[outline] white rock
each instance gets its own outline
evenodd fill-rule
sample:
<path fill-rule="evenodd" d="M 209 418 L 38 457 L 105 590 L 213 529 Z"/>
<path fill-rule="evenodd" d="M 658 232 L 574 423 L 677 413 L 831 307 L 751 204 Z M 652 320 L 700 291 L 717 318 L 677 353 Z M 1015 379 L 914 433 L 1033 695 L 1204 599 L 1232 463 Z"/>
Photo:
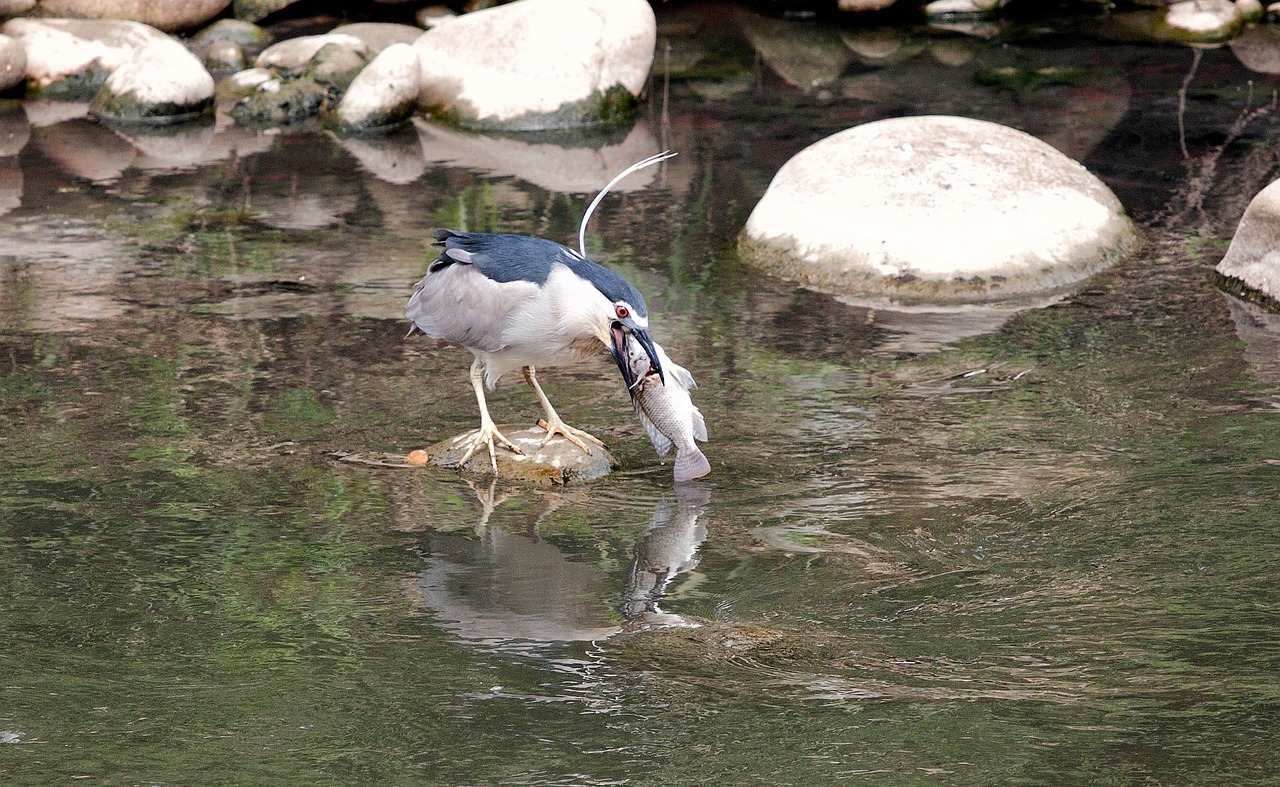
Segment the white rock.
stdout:
<path fill-rule="evenodd" d="M 363 57 L 367 57 L 368 47 L 362 40 L 354 36 L 342 34 L 324 34 L 326 35 L 303 36 L 279 42 L 262 51 L 254 62 L 257 67 L 296 69 L 305 66 L 320 49 L 329 44 L 334 44 L 350 48 Z"/>
<path fill-rule="evenodd" d="M 21 42 L 7 35 L 0 34 L 0 90 L 7 90 L 20 84 L 26 79 L 27 65 L 27 59 L 25 49 Z"/>
<path fill-rule="evenodd" d="M 1218 40 L 1227 38 L 1236 32 L 1242 24 L 1241 12 L 1231 0 L 1186 0 L 1169 5 L 1165 21 L 1167 25 L 1177 31 L 1192 36 L 1197 40 Z"/>
<path fill-rule="evenodd" d="M 169 31 L 185 29 L 200 25 L 215 17 L 231 4 L 231 0 L 40 0 L 40 13 L 49 17 L 106 19 L 127 19 Z"/>
<path fill-rule="evenodd" d="M 274 78 L 274 74 L 270 69 L 257 67 L 237 72 L 226 78 L 226 83 L 235 93 L 248 93 Z"/>
<path fill-rule="evenodd" d="M 39 89 L 47 89 L 66 79 L 83 80 L 90 94 L 96 90 L 102 79 L 129 60 L 138 52 L 153 42 L 173 40 L 153 27 L 131 21 L 103 20 L 36 19 L 19 18 L 5 23 L 0 31 L 19 40 L 27 51 L 27 74 L 29 82 Z"/>
<path fill-rule="evenodd" d="M 1239 15 L 1243 20 L 1252 22 L 1260 20 L 1264 14 L 1264 9 L 1261 0 L 1235 0 L 1235 4 Z"/>
<path fill-rule="evenodd" d="M 531 129 L 563 127 L 569 123 L 550 116 L 619 85 L 633 95 L 640 95 L 647 81 L 656 42 L 656 20 L 647 0 L 518 0 L 510 4 L 470 13 L 425 32 L 414 45 L 419 50 L 422 73 L 420 106 L 453 114 L 461 125 Z"/>
<path fill-rule="evenodd" d="M 972 15 L 986 15 L 993 14 L 1006 4 L 1009 0 L 935 0 L 925 5 L 924 12 L 929 16 Z"/>
<path fill-rule="evenodd" d="M 91 104 L 91 109 L 98 117 L 134 122 L 171 122 L 188 119 L 203 113 L 212 107 L 215 85 L 214 80 L 197 57 L 180 42 L 166 38 L 153 42 L 115 70 L 106 80 Z"/>
<path fill-rule="evenodd" d="M 1238 281 L 1250 289 L 1280 302 L 1280 181 L 1275 181 L 1257 194 L 1246 209 L 1226 254 L 1215 269 L 1223 276 Z"/>
<path fill-rule="evenodd" d="M 767 269 L 815 288 L 899 302 L 932 303 L 982 302 L 1041 294 L 1079 280 L 1123 257 L 1135 242 L 1134 230 L 1111 191 L 1083 167 L 1034 137 L 998 124 L 950 116 L 920 116 L 877 121 L 840 132 L 801 151 L 781 168 L 751 215 L 740 242 L 744 256 Z"/>
<path fill-rule="evenodd" d="M 417 49 L 406 43 L 394 43 L 382 50 L 353 80 L 338 105 L 336 115 L 341 127 L 347 131 L 357 131 L 394 126 L 407 121 L 413 114 L 419 89 L 418 79 L 420 74 Z"/>

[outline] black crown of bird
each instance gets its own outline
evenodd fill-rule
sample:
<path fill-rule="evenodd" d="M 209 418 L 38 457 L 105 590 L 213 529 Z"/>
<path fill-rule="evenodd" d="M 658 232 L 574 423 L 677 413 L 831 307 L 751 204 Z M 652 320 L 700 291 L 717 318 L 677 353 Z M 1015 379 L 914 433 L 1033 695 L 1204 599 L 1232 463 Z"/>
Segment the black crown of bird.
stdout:
<path fill-rule="evenodd" d="M 461 345 L 475 355 L 469 373 L 481 416 L 480 431 L 458 465 L 464 465 L 482 446 L 488 450 L 494 474 L 498 473 L 495 444 L 517 453 L 524 453 L 498 430 L 488 411 L 484 393 L 509 371 L 519 369 L 545 412 L 543 446 L 558 434 L 588 453 L 588 443 L 604 446 L 594 435 L 563 423 L 535 377 L 538 367 L 572 364 L 597 354 L 602 344 L 609 349 L 631 394 L 651 374 L 664 381 L 661 357 L 649 333 L 647 308 L 641 292 L 621 275 L 591 260 L 586 253 L 586 230 L 590 219 L 606 194 L 628 175 L 677 155 L 668 151 L 638 161 L 615 176 L 591 201 L 579 226 L 579 251 L 550 240 L 511 234 L 437 230 L 432 234 L 441 253 L 415 287 L 405 311 L 413 327 L 431 337 Z M 651 360 L 648 372 L 637 374 L 628 360 L 627 339 L 637 342 Z"/>

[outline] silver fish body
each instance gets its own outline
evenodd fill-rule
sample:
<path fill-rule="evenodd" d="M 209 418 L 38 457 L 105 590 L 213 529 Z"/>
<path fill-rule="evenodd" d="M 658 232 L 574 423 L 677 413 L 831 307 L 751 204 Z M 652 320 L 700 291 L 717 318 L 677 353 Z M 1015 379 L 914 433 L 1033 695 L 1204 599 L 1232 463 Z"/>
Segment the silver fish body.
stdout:
<path fill-rule="evenodd" d="M 639 342 L 627 339 L 627 361 L 637 381 L 631 392 L 634 409 L 661 460 L 675 447 L 674 477 L 677 483 L 702 477 L 711 471 L 710 464 L 696 442 L 708 440 L 704 418 L 692 401 L 688 390 L 696 386 L 691 374 L 670 359 L 659 345 L 653 344 L 664 376 L 653 373 L 651 360 Z"/>

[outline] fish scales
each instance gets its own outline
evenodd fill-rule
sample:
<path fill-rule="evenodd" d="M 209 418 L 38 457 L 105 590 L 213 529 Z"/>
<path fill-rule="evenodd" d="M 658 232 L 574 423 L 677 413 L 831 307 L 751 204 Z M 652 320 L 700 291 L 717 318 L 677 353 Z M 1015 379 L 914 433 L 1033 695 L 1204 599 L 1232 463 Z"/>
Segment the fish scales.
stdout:
<path fill-rule="evenodd" d="M 696 386 L 691 374 L 670 359 L 659 345 L 654 345 L 658 361 L 664 372 L 665 382 L 654 372 L 651 360 L 639 343 L 629 339 L 627 344 L 628 362 L 638 382 L 631 392 L 634 408 L 660 459 L 664 459 L 674 446 L 676 454 L 674 468 L 675 482 L 682 482 L 702 477 L 711 471 L 710 463 L 696 443 L 708 439 L 704 418 L 692 401 L 688 390 Z"/>

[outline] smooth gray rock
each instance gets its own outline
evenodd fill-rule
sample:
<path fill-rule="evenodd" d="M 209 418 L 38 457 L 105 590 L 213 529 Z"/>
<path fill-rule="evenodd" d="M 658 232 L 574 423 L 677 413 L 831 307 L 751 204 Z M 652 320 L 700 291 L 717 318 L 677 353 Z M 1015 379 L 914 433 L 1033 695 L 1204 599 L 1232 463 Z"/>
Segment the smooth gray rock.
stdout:
<path fill-rule="evenodd" d="M 21 42 L 7 35 L 0 34 L 0 91 L 12 89 L 22 84 L 26 80 L 27 66 L 27 59 L 25 49 Z"/>
<path fill-rule="evenodd" d="M 1217 272 L 1224 277 L 1229 288 L 1247 295 L 1261 295 L 1275 303 L 1280 303 L 1280 180 L 1269 185 L 1256 195 L 1247 207 L 1225 256 L 1216 267 Z"/>
<path fill-rule="evenodd" d="M 544 446 L 540 444 L 547 433 L 539 427 L 524 425 L 500 425 L 498 429 L 525 453 L 517 454 L 500 446 L 496 448 L 497 474 L 501 480 L 544 485 L 560 485 L 597 479 L 607 475 L 619 464 L 607 450 L 589 443 L 590 454 L 559 436 Z M 459 467 L 458 462 L 474 441 L 479 430 L 474 430 L 437 443 L 426 449 L 432 465 L 457 468 L 468 475 L 493 476 L 493 471 L 488 451 L 483 447 L 472 456 L 464 466 Z"/>
<path fill-rule="evenodd" d="M 227 39 L 221 39 L 212 43 L 208 48 L 204 56 L 203 61 L 209 70 L 221 73 L 236 72 L 243 70 L 247 64 L 247 58 L 239 44 Z"/>
<path fill-rule="evenodd" d="M 212 46 L 219 42 L 231 42 L 237 45 L 246 57 L 254 58 L 275 41 L 271 32 L 254 24 L 242 20 L 230 19 L 220 19 L 192 36 L 189 42 L 190 48 L 199 56 L 203 57 L 207 56 Z"/>
<path fill-rule="evenodd" d="M 418 48 L 422 74 L 419 104 L 436 117 L 469 128 L 503 130 L 539 130 L 613 124 L 632 115 L 635 98 L 645 87 L 653 59 L 656 36 L 656 20 L 647 0 L 519 0 L 509 4 L 467 14 L 425 32 L 413 45 Z"/>
<path fill-rule="evenodd" d="M 1231 0 L 1185 0 L 1169 5 L 1164 22 L 1179 40 L 1196 43 L 1216 43 L 1228 40 L 1240 31 L 1244 21 L 1241 12 Z"/>
<path fill-rule="evenodd" d="M 418 81 L 420 75 L 417 50 L 407 43 L 395 43 L 382 50 L 351 82 L 336 109 L 336 117 L 340 128 L 350 134 L 392 128 L 408 121 L 415 110 L 419 86 Z"/>
<path fill-rule="evenodd" d="M 0 27 L 0 32 L 20 41 L 27 53 L 27 82 L 29 91 L 63 99 L 90 98 L 96 93 L 109 74 L 134 57 L 139 51 L 158 41 L 173 41 L 166 34 L 150 26 L 130 21 L 19 18 L 11 20 Z"/>
<path fill-rule="evenodd" d="M 330 89 L 335 98 L 345 92 L 356 77 L 368 64 L 369 60 L 363 52 L 342 43 L 328 43 L 314 54 L 303 73 L 308 77 Z"/>
<path fill-rule="evenodd" d="M 422 28 L 392 23 L 355 23 L 340 26 L 331 30 L 329 34 L 342 35 L 350 35 L 363 41 L 368 48 L 369 55 L 373 56 L 395 43 L 411 44 L 425 32 Z"/>
<path fill-rule="evenodd" d="M 326 46 L 333 45 L 351 50 L 367 61 L 369 53 L 368 47 L 361 39 L 348 35 L 341 35 L 331 34 L 298 37 L 279 42 L 262 51 L 255 60 L 255 66 L 280 69 L 299 70 L 307 66 L 318 53 Z"/>
<path fill-rule="evenodd" d="M 111 73 L 91 102 L 91 113 L 100 118 L 117 122 L 162 124 L 191 120 L 210 111 L 213 106 L 215 84 L 212 77 L 197 57 L 180 42 L 167 38 L 152 42 Z"/>
<path fill-rule="evenodd" d="M 231 0 L 39 0 L 38 13 L 44 17 L 66 18 L 130 20 L 151 26 L 164 31 L 174 31 L 192 28 L 205 23 L 214 18 L 231 4 Z"/>
<path fill-rule="evenodd" d="M 878 121 L 848 129 L 806 148 L 783 166 L 752 213 L 739 242 L 744 258 L 778 275 L 821 290 L 892 303 L 978 303 L 1040 296 L 1061 289 L 1123 258 L 1137 242 L 1134 229 L 1111 190 L 1079 164 L 1034 137 L 995 123 L 950 116 L 917 116 Z"/>

